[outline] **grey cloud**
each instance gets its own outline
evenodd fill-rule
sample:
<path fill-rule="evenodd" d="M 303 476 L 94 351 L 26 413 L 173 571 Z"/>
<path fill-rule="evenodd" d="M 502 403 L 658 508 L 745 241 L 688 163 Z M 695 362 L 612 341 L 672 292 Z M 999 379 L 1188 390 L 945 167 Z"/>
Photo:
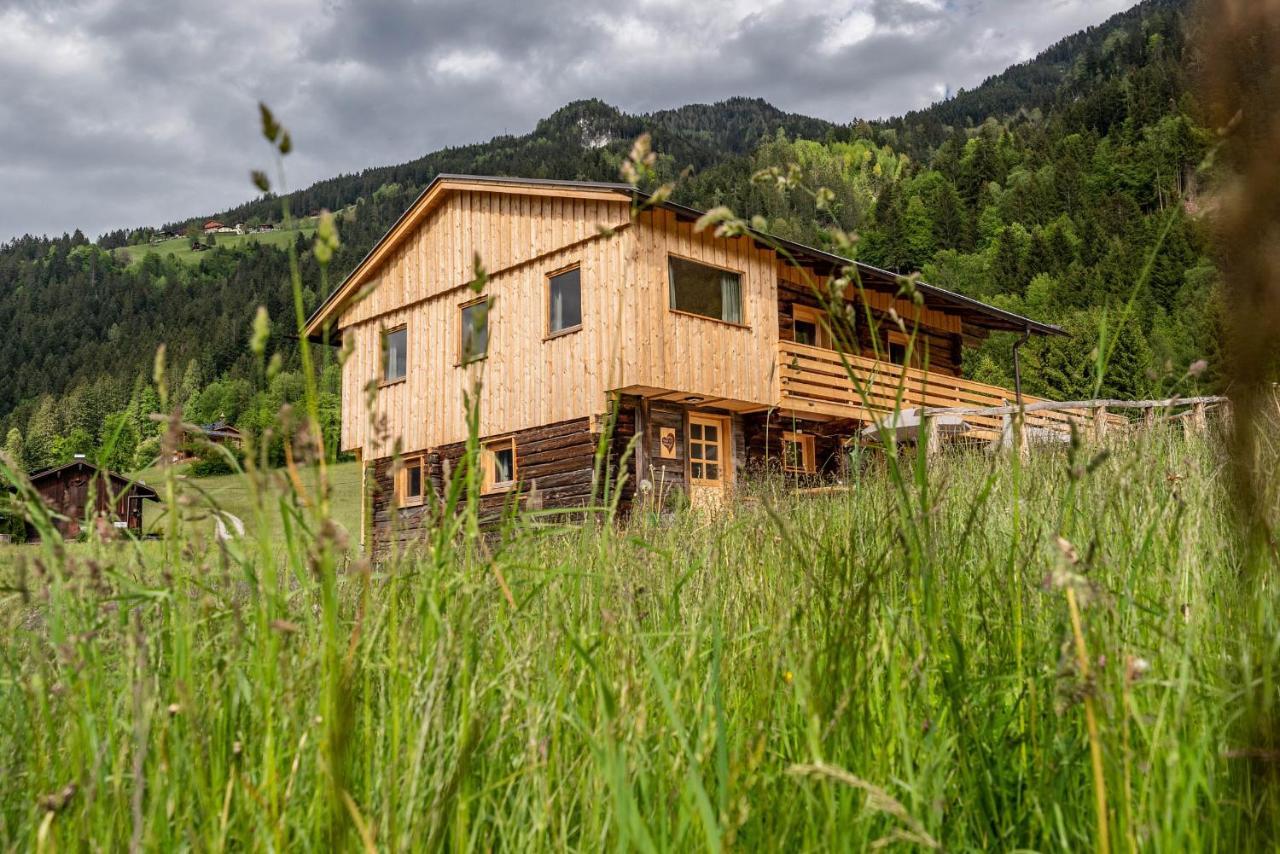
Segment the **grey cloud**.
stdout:
<path fill-rule="evenodd" d="M 257 136 L 255 102 L 267 100 L 292 130 L 299 152 L 288 163 L 293 187 L 341 172 L 410 159 L 434 149 L 529 130 L 538 119 L 573 99 L 597 97 L 633 113 L 740 95 L 761 96 L 783 109 L 840 121 L 897 114 L 929 104 L 945 88 L 967 87 L 1130 4 L 1125 0 L 842 0 L 725 0 L 716 4 L 672 0 L 612 0 L 588 5 L 572 0 L 342 0 L 229 0 L 214 7 L 198 0 L 84 0 L 72 3 L 0 1 L 0 241 L 25 232 L 97 231 L 195 216 L 248 198 L 247 170 L 265 165 L 269 152 Z M 845 44 L 825 44 L 842 20 L 855 26 Z"/>

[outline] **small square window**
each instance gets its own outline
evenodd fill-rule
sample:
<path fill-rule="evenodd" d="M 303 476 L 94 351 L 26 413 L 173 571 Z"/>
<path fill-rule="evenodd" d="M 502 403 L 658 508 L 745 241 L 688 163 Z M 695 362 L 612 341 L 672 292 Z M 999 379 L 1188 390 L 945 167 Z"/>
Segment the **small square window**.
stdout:
<path fill-rule="evenodd" d="M 423 502 L 425 491 L 425 465 L 424 458 L 420 456 L 405 458 L 399 481 L 399 494 L 401 506 L 416 506 Z"/>
<path fill-rule="evenodd" d="M 514 437 L 486 443 L 484 447 L 483 473 L 484 492 L 494 492 L 513 488 L 517 478 L 515 444 Z"/>
<path fill-rule="evenodd" d="M 465 364 L 483 358 L 487 355 L 489 339 L 489 326 L 488 317 L 491 304 L 487 298 L 461 306 L 460 315 L 460 363 Z"/>
<path fill-rule="evenodd" d="M 581 272 L 579 266 L 550 276 L 548 280 L 548 335 L 579 328 L 582 322 L 581 301 Z"/>
<path fill-rule="evenodd" d="M 826 349 L 831 349 L 831 337 L 827 328 L 823 325 L 822 316 L 823 312 L 818 308 L 796 304 L 792 308 L 794 339 L 798 344 Z"/>
<path fill-rule="evenodd" d="M 815 453 L 815 441 L 812 435 L 793 432 L 784 432 L 782 440 L 782 463 L 784 472 L 802 474 L 811 474 L 816 472 Z"/>
<path fill-rule="evenodd" d="M 923 366 L 922 354 L 925 340 L 923 334 L 915 336 L 914 340 L 900 331 L 891 329 L 887 335 L 885 354 L 890 362 L 897 365 L 919 368 Z"/>
<path fill-rule="evenodd" d="M 405 378 L 407 371 L 407 327 L 401 327 L 384 332 L 383 337 L 384 371 L 383 382 L 394 382 Z"/>

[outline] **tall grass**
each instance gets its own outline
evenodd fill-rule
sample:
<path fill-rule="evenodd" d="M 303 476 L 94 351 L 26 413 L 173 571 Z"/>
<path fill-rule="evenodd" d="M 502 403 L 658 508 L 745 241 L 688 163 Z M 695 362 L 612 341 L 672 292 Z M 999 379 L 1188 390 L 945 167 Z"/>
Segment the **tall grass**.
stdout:
<path fill-rule="evenodd" d="M 1240 591 L 1234 521 L 1226 507 L 1218 442 L 1159 430 L 1126 441 L 1090 470 L 1087 450 L 1037 452 L 1026 465 L 973 454 L 948 455 L 897 485 L 874 459 L 855 475 L 850 494 L 800 499 L 763 480 L 722 516 L 635 517 L 629 524 L 567 528 L 514 522 L 490 545 L 457 537 L 378 569 L 350 558 L 333 575 L 317 571 L 313 530 L 288 490 L 263 500 L 287 533 L 266 555 L 251 544 L 217 545 L 183 520 L 197 508 L 174 506 L 179 549 L 95 542 L 78 551 L 27 551 L 6 569 L 0 711 L 0 844 L 10 850 L 63 846 L 220 849 L 347 846 L 551 849 L 860 848 L 879 840 L 951 848 L 1083 848 L 1095 845 L 1095 789 L 1083 703 L 1096 709 L 1107 827 L 1117 847 L 1239 847 L 1257 839 L 1260 790 L 1231 773 L 1233 716 L 1246 629 L 1230 618 Z"/>
<path fill-rule="evenodd" d="M 510 506 L 494 535 L 481 535 L 476 394 L 469 399 L 470 441 L 422 547 L 372 566 L 334 519 L 313 381 L 298 419 L 285 424 L 287 468 L 273 473 L 252 452 L 241 475 L 253 510 L 249 537 L 222 542 L 207 537 L 215 498 L 165 475 L 163 543 L 113 539 L 107 528 L 79 547 L 61 543 L 22 476 L 6 469 L 44 544 L 0 555 L 0 846 L 6 849 L 426 849 L 851 850 L 887 846 L 958 849 L 1239 849 L 1279 840 L 1274 721 L 1279 635 L 1271 574 L 1278 505 L 1274 486 L 1250 489 L 1238 504 L 1242 466 L 1254 487 L 1280 458 L 1256 424 L 1260 405 L 1233 425 L 1238 441 L 1162 428 L 1114 439 L 1107 450 L 1080 444 L 1004 456 L 879 452 L 858 458 L 845 493 L 802 498 L 767 476 L 750 483 L 720 514 L 637 512 L 624 521 L 601 440 L 597 512 L 575 527 Z M 293 144 L 265 107 L 262 130 L 282 158 Z M 652 176 L 652 153 L 640 144 L 629 161 L 632 181 Z M 265 317 L 259 317 L 251 344 L 267 376 Z M 325 262 L 338 237 L 323 221 L 315 253 Z M 303 323 L 301 282 L 291 256 L 297 326 Z M 703 224 L 746 228 L 723 209 Z"/>

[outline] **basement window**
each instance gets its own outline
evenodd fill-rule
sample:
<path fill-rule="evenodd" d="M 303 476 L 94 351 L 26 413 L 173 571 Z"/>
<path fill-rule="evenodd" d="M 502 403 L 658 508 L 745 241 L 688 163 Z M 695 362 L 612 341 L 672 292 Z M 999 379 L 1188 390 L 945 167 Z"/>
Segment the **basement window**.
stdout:
<path fill-rule="evenodd" d="M 579 329 L 582 323 L 581 302 L 581 270 L 579 265 L 548 276 L 548 336 Z"/>
<path fill-rule="evenodd" d="M 460 306 L 459 363 L 464 364 L 484 358 L 487 354 L 489 339 L 489 324 L 488 319 L 491 303 L 487 297 Z"/>
<path fill-rule="evenodd" d="M 788 473 L 805 474 L 811 474 L 816 472 L 815 450 L 815 441 L 813 435 L 791 432 L 784 432 L 782 443 L 782 461 L 784 471 Z"/>
<path fill-rule="evenodd" d="M 741 277 L 738 273 L 702 264 L 674 256 L 669 256 L 669 302 L 671 310 L 689 313 L 736 324 L 742 324 Z"/>
<path fill-rule="evenodd" d="M 495 492 L 507 490 L 513 487 L 517 478 L 515 447 L 514 437 L 485 443 L 484 447 L 483 472 L 483 492 Z"/>
<path fill-rule="evenodd" d="M 395 382 L 405 379 L 407 371 L 407 329 L 404 325 L 384 332 L 383 337 L 384 368 L 383 383 Z"/>
<path fill-rule="evenodd" d="M 400 505 L 404 507 L 422 505 L 425 491 L 425 462 L 423 456 L 406 457 L 400 476 Z"/>

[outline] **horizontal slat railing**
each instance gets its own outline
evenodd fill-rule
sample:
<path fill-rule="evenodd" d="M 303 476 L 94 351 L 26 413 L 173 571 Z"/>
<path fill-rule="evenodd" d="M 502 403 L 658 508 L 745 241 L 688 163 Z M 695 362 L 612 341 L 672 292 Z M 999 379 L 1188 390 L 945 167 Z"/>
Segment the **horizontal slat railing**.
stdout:
<path fill-rule="evenodd" d="M 779 345 L 780 408 L 803 413 L 875 421 L 896 410 L 917 409 L 995 409 L 1013 404 L 1016 395 L 1011 390 L 966 379 L 857 356 L 844 356 L 834 351 L 783 341 Z M 1073 421 L 1086 428 L 1093 427 L 1094 412 L 1091 408 L 1028 411 L 1026 427 L 1068 432 Z M 986 412 L 963 416 L 965 421 L 979 437 L 997 435 L 1004 429 L 1004 415 Z M 1043 399 L 1024 394 L 1024 404 L 1048 403 Z M 1125 419 L 1107 414 L 1108 421 L 1120 426 Z"/>

